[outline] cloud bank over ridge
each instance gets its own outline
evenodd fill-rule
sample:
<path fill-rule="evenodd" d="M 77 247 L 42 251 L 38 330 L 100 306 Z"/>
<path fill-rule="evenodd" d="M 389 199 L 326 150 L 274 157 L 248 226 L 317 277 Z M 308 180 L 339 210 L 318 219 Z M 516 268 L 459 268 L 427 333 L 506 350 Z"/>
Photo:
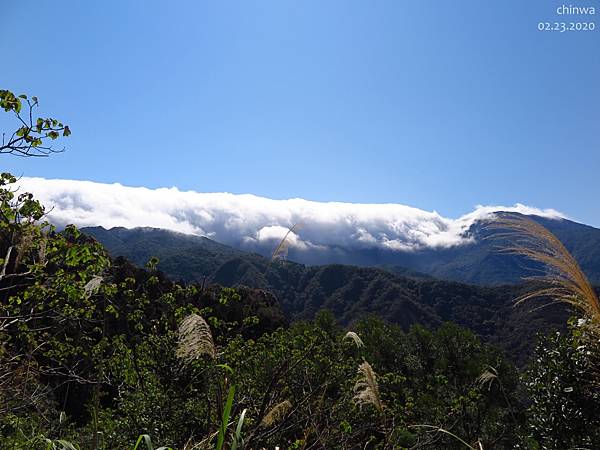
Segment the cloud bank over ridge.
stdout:
<path fill-rule="evenodd" d="M 436 213 L 398 204 L 363 204 L 332 202 L 317 202 L 300 199 L 274 200 L 249 194 L 203 193 L 167 188 L 152 189 L 83 181 L 34 178 L 22 178 L 19 182 L 21 190 L 31 192 L 50 210 L 49 220 L 59 226 L 73 223 L 79 226 L 127 227 L 156 227 L 189 234 L 203 235 L 222 243 L 245 249 L 258 251 L 282 238 L 290 227 L 297 223 L 303 224 L 296 233 L 290 236 L 290 244 L 298 250 L 331 247 L 350 249 L 378 248 L 391 250 L 410 251 L 425 248 L 442 248 L 464 244 L 469 241 L 463 234 L 476 221 L 489 217 L 496 211 L 511 211 L 553 218 L 566 217 L 555 210 L 542 210 L 518 204 L 511 207 L 499 206 L 477 206 L 474 211 L 456 219 L 446 218 Z"/>

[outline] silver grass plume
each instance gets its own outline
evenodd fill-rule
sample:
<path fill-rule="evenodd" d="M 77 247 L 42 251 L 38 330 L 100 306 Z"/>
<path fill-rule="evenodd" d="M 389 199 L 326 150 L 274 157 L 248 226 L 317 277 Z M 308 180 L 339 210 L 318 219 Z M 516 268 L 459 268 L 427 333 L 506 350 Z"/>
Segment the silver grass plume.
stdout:
<path fill-rule="evenodd" d="M 359 408 L 366 404 L 372 404 L 380 413 L 383 409 L 383 405 L 380 398 L 378 384 L 376 378 L 376 374 L 368 362 L 364 361 L 358 368 L 358 373 L 360 377 L 355 384 L 353 389 L 355 394 L 353 399 L 359 406 Z"/>
<path fill-rule="evenodd" d="M 352 331 L 348 331 L 344 337 L 344 339 L 351 339 L 355 344 L 357 348 L 361 348 L 364 347 L 364 343 L 360 337 L 357 333 Z"/>
<path fill-rule="evenodd" d="M 291 409 L 293 404 L 288 400 L 279 403 L 272 408 L 264 417 L 261 422 L 261 426 L 266 427 L 270 427 L 282 420 Z"/>
<path fill-rule="evenodd" d="M 289 243 L 289 239 L 290 235 L 295 233 L 297 231 L 302 227 L 302 223 L 296 223 L 289 229 L 272 254 L 271 261 L 282 261 L 286 259 L 288 254 Z"/>
<path fill-rule="evenodd" d="M 575 259 L 558 238 L 542 225 L 529 218 L 512 214 L 501 217 L 487 226 L 498 231 L 493 238 L 509 240 L 509 244 L 504 246 L 500 249 L 505 253 L 521 255 L 546 267 L 546 275 L 525 277 L 526 279 L 541 283 L 542 287 L 524 295 L 517 299 L 517 303 L 522 303 L 531 299 L 548 298 L 543 306 L 555 303 L 565 303 L 579 310 L 583 315 L 585 319 L 590 319 L 586 326 L 594 333 L 600 336 L 600 300 L 591 284 Z"/>
<path fill-rule="evenodd" d="M 47 233 L 43 232 L 42 235 L 39 245 L 38 254 L 39 263 L 44 266 L 46 263 L 47 239 L 48 241 Z"/>
<path fill-rule="evenodd" d="M 206 321 L 200 315 L 194 314 L 189 314 L 182 322 L 178 330 L 179 337 L 176 355 L 183 360 L 186 364 L 198 359 L 203 355 L 207 355 L 212 359 L 216 359 L 216 350 L 210 328 Z"/>
<path fill-rule="evenodd" d="M 494 367 L 489 366 L 481 375 L 477 378 L 476 383 L 482 389 L 486 384 L 489 391 L 494 380 L 498 378 L 498 373 Z"/>
<path fill-rule="evenodd" d="M 100 275 L 95 275 L 88 281 L 84 287 L 84 292 L 87 298 L 96 293 L 103 281 L 103 277 L 99 276 Z"/>
<path fill-rule="evenodd" d="M 27 227 L 25 231 L 21 237 L 20 242 L 16 245 L 17 253 L 15 263 L 15 268 L 19 266 L 23 260 L 23 259 L 32 246 L 33 244 L 33 231 L 31 227 Z"/>

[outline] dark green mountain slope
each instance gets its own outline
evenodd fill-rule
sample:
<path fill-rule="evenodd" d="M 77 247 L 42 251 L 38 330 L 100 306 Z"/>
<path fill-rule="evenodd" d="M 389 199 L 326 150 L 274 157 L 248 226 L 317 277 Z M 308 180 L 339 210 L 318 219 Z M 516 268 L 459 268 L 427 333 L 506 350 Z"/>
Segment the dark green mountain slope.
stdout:
<path fill-rule="evenodd" d="M 472 244 L 441 250 L 429 250 L 418 252 L 406 266 L 439 278 L 485 285 L 517 283 L 525 276 L 537 273 L 532 263 L 521 257 L 498 253 L 498 247 L 503 245 L 503 241 L 493 238 L 495 232 L 476 222 L 469 231 L 469 235 L 475 240 Z M 592 227 L 564 219 L 560 220 L 549 219 L 535 216 L 530 216 L 557 236 L 573 255 L 593 283 L 600 284 L 600 230 Z"/>
<path fill-rule="evenodd" d="M 525 276 L 532 274 L 531 264 L 522 258 L 498 253 L 497 248 L 502 242 L 489 238 L 494 232 L 476 222 L 465 234 L 472 238 L 470 243 L 450 248 L 430 249 L 408 252 L 377 249 L 347 249 L 339 248 L 300 250 L 290 247 L 288 259 L 308 265 L 342 264 L 366 267 L 381 267 L 402 275 L 421 278 L 429 277 L 482 285 L 517 284 Z M 115 228 L 109 231 L 97 227 L 86 229 L 115 254 L 121 254 L 141 265 L 153 254 L 161 257 L 161 267 L 165 272 L 190 280 L 200 280 L 205 276 L 210 276 L 222 264 L 235 256 L 249 258 L 248 254 L 205 238 L 144 228 L 130 230 Z M 578 261 L 592 282 L 600 285 L 600 230 L 595 228 L 567 220 L 557 220 L 530 216 L 557 235 Z M 272 248 L 261 249 L 264 256 L 269 256 Z"/>
<path fill-rule="evenodd" d="M 172 278 L 204 283 L 212 282 L 225 286 L 247 286 L 271 292 L 276 296 L 286 314 L 293 319 L 311 318 L 319 309 L 328 308 L 345 325 L 369 314 L 374 314 L 407 328 L 416 322 L 433 328 L 445 321 L 451 321 L 471 329 L 489 342 L 499 345 L 517 360 L 522 360 L 531 348 L 536 333 L 564 327 L 568 314 L 564 309 L 556 307 L 530 312 L 534 305 L 514 307 L 513 300 L 523 292 L 524 286 L 484 287 L 431 279 L 401 276 L 384 269 L 340 265 L 306 266 L 290 262 L 273 262 L 259 255 L 242 252 L 200 237 L 193 237 L 155 229 L 111 229 L 89 228 L 83 230 L 103 243 L 114 256 L 124 256 L 141 266 L 153 255 L 160 258 L 159 268 Z"/>
<path fill-rule="evenodd" d="M 238 283 L 268 289 L 279 299 L 285 312 L 292 318 L 311 319 L 318 310 L 325 308 L 331 310 L 342 323 L 347 324 L 373 313 L 405 328 L 416 323 L 435 328 L 443 322 L 450 321 L 471 329 L 484 339 L 505 349 L 511 356 L 520 361 L 529 353 L 537 333 L 547 333 L 554 329 L 563 329 L 569 314 L 564 307 L 545 308 L 534 312 L 535 304 L 515 306 L 514 302 L 528 287 L 523 285 L 511 286 L 482 287 L 438 280 L 423 280 L 399 276 L 381 269 L 338 265 L 306 267 L 288 263 L 267 266 L 236 258 L 223 265 L 213 277 L 214 282 L 229 286 Z"/>
<path fill-rule="evenodd" d="M 146 264 L 152 256 L 160 258 L 160 269 L 173 279 L 200 282 L 209 277 L 225 262 L 236 257 L 254 258 L 260 258 L 260 255 L 253 255 L 216 242 L 205 237 L 190 235 L 154 228 L 139 228 L 129 229 L 118 227 L 107 230 L 102 227 L 89 227 L 82 230 L 103 244 L 112 255 L 125 257 L 139 266 Z"/>
<path fill-rule="evenodd" d="M 516 284 L 525 276 L 532 274 L 530 263 L 519 257 L 499 253 L 496 248 L 502 243 L 494 239 L 487 239 L 496 232 L 488 229 L 479 222 L 475 222 L 466 233 L 466 237 L 472 238 L 470 243 L 448 248 L 425 248 L 417 251 L 405 252 L 378 248 L 366 249 L 349 249 L 337 248 L 304 251 L 290 248 L 289 259 L 311 265 L 336 263 L 371 267 L 398 267 L 405 268 L 437 278 L 482 285 Z M 556 235 L 572 253 L 593 283 L 600 284 L 600 230 L 592 227 L 564 219 L 557 220 L 534 216 L 528 216 L 543 225 Z"/>

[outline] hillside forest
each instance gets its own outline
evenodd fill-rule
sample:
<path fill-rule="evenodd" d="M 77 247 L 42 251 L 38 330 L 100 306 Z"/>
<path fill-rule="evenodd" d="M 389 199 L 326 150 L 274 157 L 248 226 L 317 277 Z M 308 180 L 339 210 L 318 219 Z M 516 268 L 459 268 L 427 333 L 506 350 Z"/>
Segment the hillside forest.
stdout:
<path fill-rule="evenodd" d="M 600 305 L 596 292 L 572 256 L 549 230 L 526 217 L 505 216 L 493 224 L 511 244 L 503 250 L 520 253 L 547 268 L 547 273 L 518 286 L 483 287 L 403 275 L 380 269 L 343 266 L 307 267 L 280 260 L 255 259 L 252 263 L 238 255 L 216 265 L 209 280 L 176 279 L 161 272 L 161 261 L 151 254 L 143 263 L 112 255 L 95 238 L 71 225 L 59 230 L 48 222 L 46 209 L 31 193 L 20 191 L 15 175 L 0 174 L 0 448 L 5 449 L 306 449 L 542 449 L 597 448 L 600 441 L 599 340 Z M 36 117 L 39 99 L 0 89 L 0 108 L 16 122 L 16 130 L 6 130 L 0 158 L 52 156 L 52 143 L 69 137 L 70 128 L 54 118 Z M 523 306 L 537 301 L 535 312 Z"/>

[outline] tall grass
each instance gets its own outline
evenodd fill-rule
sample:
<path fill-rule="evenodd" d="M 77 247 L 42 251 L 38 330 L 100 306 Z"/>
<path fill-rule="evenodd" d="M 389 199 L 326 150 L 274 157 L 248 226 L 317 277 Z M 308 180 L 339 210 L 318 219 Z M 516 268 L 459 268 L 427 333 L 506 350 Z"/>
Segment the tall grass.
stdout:
<path fill-rule="evenodd" d="M 361 407 L 365 404 L 372 404 L 379 412 L 383 411 L 383 404 L 380 397 L 376 373 L 368 362 L 366 361 L 359 365 L 358 371 L 359 377 L 354 386 L 354 401 Z"/>
<path fill-rule="evenodd" d="M 237 450 L 238 448 L 243 449 L 243 435 L 242 430 L 245 419 L 245 416 L 247 412 L 247 409 L 244 409 L 241 414 L 239 418 L 231 448 L 231 450 Z"/>
<path fill-rule="evenodd" d="M 138 438 L 132 449 L 133 450 L 174 450 L 170 447 L 163 446 L 155 448 L 149 435 L 145 434 L 141 434 Z M 68 441 L 60 439 L 57 440 L 45 439 L 45 450 L 79 450 L 79 447 L 72 443 Z"/>
<path fill-rule="evenodd" d="M 170 447 L 163 446 L 155 449 L 151 439 L 149 435 L 145 434 L 141 434 L 138 438 L 132 450 L 142 450 L 142 447 L 139 446 L 143 443 L 144 444 L 146 448 L 145 450 L 174 450 Z"/>
<path fill-rule="evenodd" d="M 76 446 L 70 442 L 61 439 L 53 440 L 49 439 L 45 439 L 45 450 L 78 450 Z"/>
<path fill-rule="evenodd" d="M 275 405 L 273 408 L 270 409 L 270 410 L 261 421 L 261 426 L 270 427 L 279 422 L 285 417 L 292 408 L 292 404 L 289 400 L 285 400 Z"/>
<path fill-rule="evenodd" d="M 271 261 L 277 261 L 284 260 L 287 258 L 291 235 L 296 234 L 297 231 L 302 227 L 302 223 L 296 223 L 288 230 L 275 249 L 271 257 Z"/>
<path fill-rule="evenodd" d="M 344 336 L 344 340 L 349 340 L 353 341 L 357 348 L 361 348 L 364 347 L 364 343 L 360 337 L 357 333 L 352 331 L 348 331 Z"/>
<path fill-rule="evenodd" d="M 199 358 L 203 355 L 208 355 L 213 361 L 216 357 L 216 349 L 210 328 L 204 318 L 196 314 L 189 314 L 182 322 L 178 331 L 179 338 L 177 350 L 177 356 L 182 359 L 185 363 L 189 363 Z"/>
<path fill-rule="evenodd" d="M 229 425 L 229 419 L 232 409 L 235 392 L 235 386 L 231 386 L 228 392 L 228 395 L 223 412 L 222 420 L 217 440 L 216 450 L 222 450 L 224 443 L 228 425 Z"/>
<path fill-rule="evenodd" d="M 178 343 L 176 351 L 176 355 L 183 360 L 184 363 L 188 364 L 206 355 L 214 362 L 217 358 L 217 351 L 210 327 L 204 318 L 197 314 L 190 314 L 184 318 L 178 330 Z M 215 450 L 222 450 L 225 445 L 230 418 L 232 414 L 236 385 L 229 386 L 227 398 L 223 407 L 219 403 L 221 416 L 221 423 L 218 432 L 216 433 L 217 439 Z M 232 438 L 231 450 L 243 449 L 242 429 L 247 411 L 245 408 L 240 416 L 236 430 Z M 220 383 L 217 384 L 217 401 L 220 402 L 222 389 L 227 385 L 227 378 L 226 377 L 222 388 Z M 232 369 L 226 364 L 215 364 L 214 367 L 224 369 L 229 372 L 233 373 Z M 214 435 L 210 435 L 206 441 L 211 442 Z"/>
<path fill-rule="evenodd" d="M 462 444 L 470 450 L 483 450 L 483 444 L 479 440 L 474 444 L 478 446 L 476 448 L 455 434 L 443 428 L 437 426 L 429 425 L 411 425 L 410 428 L 425 428 L 430 430 L 435 433 L 442 433 L 452 437 L 454 439 Z"/>
<path fill-rule="evenodd" d="M 501 252 L 523 256 L 532 261 L 541 264 L 545 269 L 545 274 L 526 277 L 526 280 L 535 282 L 538 287 L 518 298 L 516 303 L 520 303 L 533 299 L 546 299 L 545 305 L 560 303 L 567 304 L 579 311 L 586 318 L 588 327 L 596 334 L 600 336 L 600 302 L 596 293 L 591 284 L 575 259 L 558 238 L 545 227 L 531 219 L 520 215 L 511 214 L 502 216 L 487 226 L 497 231 L 493 238 L 509 242 L 501 246 Z"/>

